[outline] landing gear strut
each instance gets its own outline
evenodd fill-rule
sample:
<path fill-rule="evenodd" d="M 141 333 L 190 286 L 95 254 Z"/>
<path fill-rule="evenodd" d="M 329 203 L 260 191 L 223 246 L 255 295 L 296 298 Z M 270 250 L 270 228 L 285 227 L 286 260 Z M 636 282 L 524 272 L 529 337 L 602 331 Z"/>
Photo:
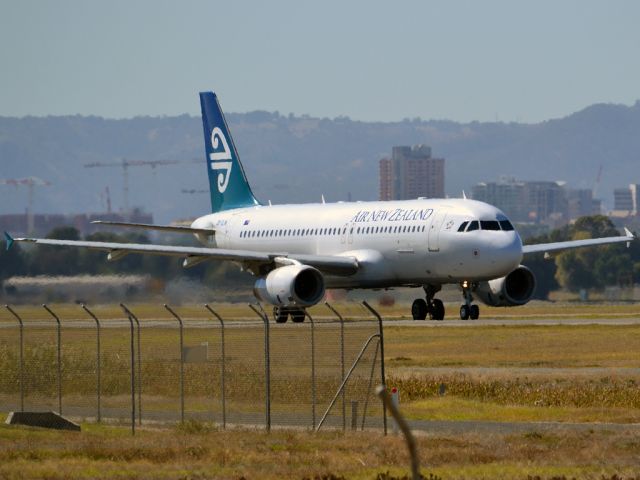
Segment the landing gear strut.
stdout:
<path fill-rule="evenodd" d="M 477 320 L 479 317 L 479 309 L 478 305 L 472 303 L 473 301 L 473 297 L 471 292 L 473 287 L 469 282 L 465 281 L 461 283 L 461 287 L 465 303 L 460 307 L 460 318 L 463 320 L 469 320 L 467 319 Z"/>
<path fill-rule="evenodd" d="M 300 309 L 283 307 L 274 306 L 273 311 L 273 316 L 276 323 L 286 323 L 290 315 L 292 322 L 296 323 L 300 323 L 304 322 L 306 314 L 304 309 Z"/>
<path fill-rule="evenodd" d="M 423 287 L 426 295 L 426 299 L 417 299 L 413 302 L 411 310 L 413 319 L 416 320 L 425 320 L 428 315 L 433 320 L 443 320 L 445 313 L 443 302 L 439 299 L 434 298 L 434 295 L 442 288 L 439 286 L 427 285 Z"/>

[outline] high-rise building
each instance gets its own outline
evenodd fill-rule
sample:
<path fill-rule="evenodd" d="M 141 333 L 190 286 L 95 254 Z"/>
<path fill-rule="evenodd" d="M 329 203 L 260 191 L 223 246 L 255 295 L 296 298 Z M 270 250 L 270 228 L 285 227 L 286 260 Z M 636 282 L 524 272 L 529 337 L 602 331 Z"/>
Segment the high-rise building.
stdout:
<path fill-rule="evenodd" d="M 380 159 L 380 200 L 397 200 L 414 199 L 419 197 L 434 198 L 444 198 L 444 159 L 431 157 L 431 148 L 425 145 L 416 145 L 412 147 L 406 146 L 396 146 L 392 148 L 392 157 Z"/>
<path fill-rule="evenodd" d="M 614 212 L 617 216 L 626 215 L 630 215 L 634 216 L 640 214 L 640 184 L 630 184 L 628 188 L 618 188 L 614 189 Z"/>
<path fill-rule="evenodd" d="M 472 198 L 499 207 L 509 217 L 514 221 L 526 221 L 528 212 L 526 199 L 525 182 L 519 181 L 512 177 L 503 176 L 496 182 L 481 182 L 472 187 Z"/>
<path fill-rule="evenodd" d="M 565 187 L 564 182 L 546 181 L 519 181 L 512 177 L 503 176 L 496 182 L 484 182 L 476 184 L 472 189 L 472 198 L 498 207 L 515 222 L 528 222 L 558 225 L 567 222 L 569 218 L 568 206 L 568 191 Z M 574 202 L 577 208 L 587 210 L 587 204 L 592 208 L 592 202 L 586 200 L 582 194 L 577 194 L 578 200 Z"/>

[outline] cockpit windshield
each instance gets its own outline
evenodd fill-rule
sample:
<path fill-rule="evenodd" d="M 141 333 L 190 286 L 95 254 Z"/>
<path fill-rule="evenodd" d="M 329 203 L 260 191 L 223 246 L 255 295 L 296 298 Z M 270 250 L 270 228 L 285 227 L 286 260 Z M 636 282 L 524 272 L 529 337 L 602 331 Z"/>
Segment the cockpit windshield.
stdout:
<path fill-rule="evenodd" d="M 458 232 L 470 232 L 476 230 L 499 231 L 513 231 L 514 228 L 510 221 L 505 217 L 501 215 L 497 220 L 472 220 L 463 222 L 458 228 Z"/>

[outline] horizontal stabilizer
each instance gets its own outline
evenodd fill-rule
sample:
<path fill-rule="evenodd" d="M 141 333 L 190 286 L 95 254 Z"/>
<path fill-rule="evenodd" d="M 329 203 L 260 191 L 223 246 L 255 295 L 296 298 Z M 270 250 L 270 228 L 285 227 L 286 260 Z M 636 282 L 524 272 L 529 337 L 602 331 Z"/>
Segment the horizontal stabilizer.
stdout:
<path fill-rule="evenodd" d="M 108 226 L 122 227 L 127 228 L 142 229 L 160 231 L 178 233 L 203 234 L 208 235 L 213 235 L 215 231 L 212 227 L 212 229 L 195 228 L 184 226 L 161 225 L 157 225 L 137 223 L 118 222 L 112 221 L 101 221 L 93 221 L 90 223 Z"/>

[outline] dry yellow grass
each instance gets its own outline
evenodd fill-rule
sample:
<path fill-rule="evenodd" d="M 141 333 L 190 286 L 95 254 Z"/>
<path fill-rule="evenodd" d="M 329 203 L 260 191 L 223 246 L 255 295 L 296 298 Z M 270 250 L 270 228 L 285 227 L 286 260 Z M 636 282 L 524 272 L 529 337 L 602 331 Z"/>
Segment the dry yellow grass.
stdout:
<path fill-rule="evenodd" d="M 235 479 L 328 478 L 373 479 L 380 473 L 389 472 L 396 477 L 409 474 L 407 449 L 400 436 L 384 437 L 376 433 L 349 433 L 329 432 L 314 434 L 298 431 L 275 431 L 269 434 L 259 431 L 214 431 L 200 424 L 188 424 L 184 427 L 167 430 L 143 430 L 133 439 L 125 428 L 88 426 L 82 434 L 0 426 L 0 478 L 155 478 L 231 478 Z M 593 432 L 558 434 L 532 433 L 522 435 L 488 435 L 466 434 L 453 437 L 427 436 L 419 437 L 419 449 L 425 477 L 431 473 L 443 478 L 489 478 L 520 479 L 538 475 L 542 478 L 565 475 L 571 478 L 601 479 L 604 474 L 609 479 L 615 474 L 628 478 L 638 474 L 640 443 L 632 433 Z"/>

